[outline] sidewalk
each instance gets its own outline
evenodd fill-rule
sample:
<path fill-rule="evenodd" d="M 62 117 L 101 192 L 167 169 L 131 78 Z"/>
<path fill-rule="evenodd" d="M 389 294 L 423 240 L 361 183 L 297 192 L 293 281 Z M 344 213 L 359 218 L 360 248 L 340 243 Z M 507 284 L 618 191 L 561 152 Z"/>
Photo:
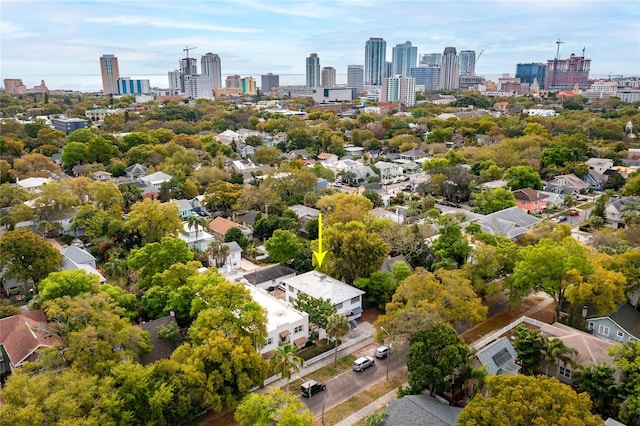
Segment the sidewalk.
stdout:
<path fill-rule="evenodd" d="M 396 399 L 397 389 L 393 389 L 395 390 L 391 391 L 365 407 L 352 414 L 346 418 L 339 422 L 334 425 L 337 426 L 351 426 L 362 420 L 367 418 L 370 415 L 376 412 L 385 407 L 392 401 Z"/>

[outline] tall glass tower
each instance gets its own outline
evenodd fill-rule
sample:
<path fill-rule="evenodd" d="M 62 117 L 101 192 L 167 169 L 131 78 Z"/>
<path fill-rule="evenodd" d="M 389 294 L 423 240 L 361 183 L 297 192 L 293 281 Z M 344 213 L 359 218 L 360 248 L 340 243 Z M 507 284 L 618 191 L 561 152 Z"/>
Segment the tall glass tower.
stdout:
<path fill-rule="evenodd" d="M 365 76 L 364 81 L 365 85 L 382 86 L 386 65 L 386 42 L 381 38 L 370 38 L 365 45 Z"/>
<path fill-rule="evenodd" d="M 222 86 L 221 62 L 219 54 L 208 53 L 201 57 L 201 66 L 203 75 L 211 77 L 213 86 L 213 88 L 221 88 Z"/>
<path fill-rule="evenodd" d="M 410 71 L 412 67 L 416 67 L 417 59 L 417 47 L 412 46 L 411 42 L 409 40 L 403 44 L 398 44 L 392 48 L 392 76 L 400 75 L 404 77 L 410 76 Z"/>
<path fill-rule="evenodd" d="M 309 57 L 306 58 L 306 87 L 320 87 L 320 63 L 318 55 L 315 53 L 311 53 Z"/>
<path fill-rule="evenodd" d="M 440 90 L 451 90 L 458 89 L 459 85 L 459 66 L 457 52 L 455 47 L 446 47 L 443 54 L 440 78 Z"/>
<path fill-rule="evenodd" d="M 475 70 L 476 54 L 474 50 L 461 50 L 459 56 L 459 71 L 460 75 L 465 76 L 475 76 Z"/>
<path fill-rule="evenodd" d="M 119 72 L 118 59 L 112 54 L 105 54 L 100 57 L 100 63 L 103 88 L 103 94 L 107 95 L 112 94 L 119 94 L 118 87 L 118 80 L 120 77 Z"/>

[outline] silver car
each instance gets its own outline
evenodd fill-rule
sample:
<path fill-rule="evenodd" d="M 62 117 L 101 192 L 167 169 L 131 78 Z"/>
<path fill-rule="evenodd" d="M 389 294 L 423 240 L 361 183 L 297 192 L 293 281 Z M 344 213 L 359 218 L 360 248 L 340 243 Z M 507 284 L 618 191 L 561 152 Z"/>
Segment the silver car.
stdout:
<path fill-rule="evenodd" d="M 369 356 L 364 356 L 366 357 L 361 357 L 357 359 L 353 362 L 352 367 L 353 371 L 359 372 L 363 371 L 367 368 L 375 364 L 375 362 L 374 358 Z"/>

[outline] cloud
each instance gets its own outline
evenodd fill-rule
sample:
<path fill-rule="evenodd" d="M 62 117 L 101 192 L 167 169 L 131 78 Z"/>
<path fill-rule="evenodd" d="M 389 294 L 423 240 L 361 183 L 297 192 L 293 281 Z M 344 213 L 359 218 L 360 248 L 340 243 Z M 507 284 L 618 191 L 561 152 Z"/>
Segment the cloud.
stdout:
<path fill-rule="evenodd" d="M 158 28 L 163 28 L 196 30 L 200 30 L 218 32 L 243 33 L 260 33 L 261 29 L 252 28 L 234 27 L 211 24 L 199 24 L 192 22 L 186 22 L 138 16 L 118 16 L 116 17 L 91 17 L 85 18 L 85 22 L 116 25 L 123 25 L 136 26 L 143 25 Z"/>
<path fill-rule="evenodd" d="M 14 39 L 18 39 L 30 37 L 36 37 L 38 34 L 27 29 L 23 27 L 8 21 L 3 21 L 0 26 L 3 40 Z"/>

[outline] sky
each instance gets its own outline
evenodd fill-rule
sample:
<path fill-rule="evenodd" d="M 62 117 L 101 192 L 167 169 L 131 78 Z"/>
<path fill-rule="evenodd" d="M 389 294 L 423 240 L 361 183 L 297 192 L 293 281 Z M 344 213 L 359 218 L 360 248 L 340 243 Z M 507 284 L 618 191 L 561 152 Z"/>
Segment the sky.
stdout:
<path fill-rule="evenodd" d="M 387 43 L 387 60 L 391 61 L 391 47 L 409 40 L 418 48 L 418 54 L 440 52 L 446 47 L 483 52 L 476 65 L 476 73 L 495 80 L 502 73 L 515 73 L 516 64 L 522 62 L 544 62 L 556 56 L 556 40 L 561 40 L 560 57 L 585 54 L 591 61 L 591 76 L 604 77 L 609 74 L 640 75 L 640 0 L 496 0 L 419 0 L 415 1 L 373 0 L 306 1 L 284 0 L 132 0 L 128 1 L 100 0 L 0 0 L 0 78 L 21 78 L 27 87 L 36 86 L 44 79 L 49 89 L 101 90 L 99 58 L 104 54 L 114 54 L 118 59 L 121 77 L 148 78 L 152 86 L 168 88 L 168 71 L 177 69 L 185 47 L 195 47 L 188 55 L 199 58 L 207 52 L 217 53 L 221 58 L 223 76 L 234 74 L 259 76 L 270 72 L 280 75 L 280 84 L 305 84 L 305 59 L 312 51 L 318 54 L 321 66 L 333 66 L 337 71 L 337 84 L 346 83 L 347 64 L 364 64 L 364 43 L 371 37 L 383 37 Z"/>

